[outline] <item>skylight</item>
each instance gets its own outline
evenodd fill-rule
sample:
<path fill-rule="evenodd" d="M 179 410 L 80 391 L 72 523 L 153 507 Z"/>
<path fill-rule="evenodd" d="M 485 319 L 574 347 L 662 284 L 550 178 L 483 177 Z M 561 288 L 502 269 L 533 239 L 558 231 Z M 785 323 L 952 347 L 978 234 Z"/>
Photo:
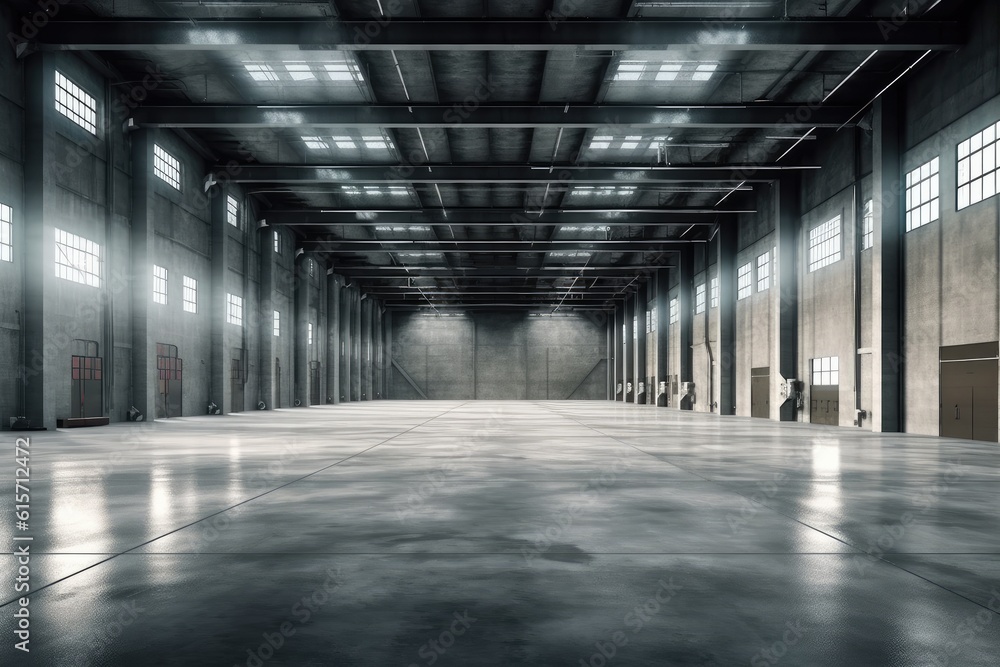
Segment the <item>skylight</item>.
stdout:
<path fill-rule="evenodd" d="M 381 225 L 375 227 L 376 232 L 391 232 L 395 233 L 410 232 L 428 232 L 432 230 L 429 226 L 421 226 L 417 225 L 401 226 Z"/>
<path fill-rule="evenodd" d="M 392 185 L 385 187 L 377 185 L 366 185 L 361 187 L 353 185 L 345 185 L 341 187 L 345 194 L 379 196 L 383 195 L 398 196 L 408 196 L 410 193 L 408 186 L 400 185 Z M 393 228 L 396 229 L 414 229 L 412 228 Z M 388 226 L 383 230 L 389 230 Z"/>
<path fill-rule="evenodd" d="M 637 190 L 637 186 L 576 186 L 571 193 L 571 196 L 584 196 L 589 195 L 600 196 L 623 195 L 633 194 Z"/>
<path fill-rule="evenodd" d="M 359 67 L 353 60 L 323 61 L 301 61 L 291 60 L 272 65 L 266 62 L 244 62 L 243 66 L 254 81 L 264 83 L 326 82 L 343 83 L 359 83 L 365 81 Z"/>
<path fill-rule="evenodd" d="M 293 81 L 309 81 L 316 80 L 316 77 L 309 63 L 301 62 L 286 62 L 285 67 Z"/>
<path fill-rule="evenodd" d="M 253 80 L 261 82 L 274 82 L 279 80 L 278 75 L 270 65 L 262 64 L 245 64 L 245 67 Z"/>
<path fill-rule="evenodd" d="M 589 149 L 600 150 L 614 150 L 633 151 L 640 149 L 645 152 L 650 151 L 655 151 L 659 145 L 663 143 L 668 137 L 659 136 L 655 137 L 646 137 L 639 135 L 629 135 L 621 137 L 601 135 L 593 137 L 589 145 Z"/>
<path fill-rule="evenodd" d="M 622 60 L 618 65 L 612 81 L 621 82 L 633 82 L 646 81 L 666 83 L 673 82 L 704 82 L 710 80 L 719 67 L 719 63 L 707 61 L 686 61 L 654 62 L 642 60 Z"/>
<path fill-rule="evenodd" d="M 329 145 L 320 137 L 316 136 L 303 136 L 302 139 L 306 146 L 310 149 L 317 150 L 328 149 Z"/>

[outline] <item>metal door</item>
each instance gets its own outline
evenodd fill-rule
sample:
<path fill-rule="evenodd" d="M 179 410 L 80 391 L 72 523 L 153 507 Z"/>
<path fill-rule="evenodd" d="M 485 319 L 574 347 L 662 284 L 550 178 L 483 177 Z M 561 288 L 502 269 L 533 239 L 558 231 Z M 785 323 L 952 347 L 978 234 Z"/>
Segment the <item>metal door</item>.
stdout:
<path fill-rule="evenodd" d="M 816 424 L 839 425 L 839 385 L 812 385 L 810 389 L 811 402 L 810 407 L 810 422 Z"/>
<path fill-rule="evenodd" d="M 276 409 L 281 407 L 281 366 L 279 358 L 275 358 L 275 387 L 274 406 Z"/>
<path fill-rule="evenodd" d="M 973 440 L 974 432 L 973 422 L 974 418 L 974 392 L 972 387 L 942 387 L 941 392 L 940 421 L 940 436 Z"/>
<path fill-rule="evenodd" d="M 72 355 L 71 360 L 71 418 L 103 417 L 103 358 L 96 356 L 84 356 Z"/>
<path fill-rule="evenodd" d="M 244 365 L 243 360 L 244 354 L 244 350 L 233 350 L 240 355 L 239 358 L 231 358 L 231 412 L 242 412 L 245 408 L 245 402 L 244 393 L 246 376 L 244 370 Z"/>
<path fill-rule="evenodd" d="M 769 402 L 770 394 L 770 384 L 769 367 L 751 369 L 751 416 L 755 418 L 770 418 L 770 406 Z"/>
<path fill-rule="evenodd" d="M 321 363 L 313 360 L 310 364 L 310 405 L 317 405 L 321 404 Z"/>
<path fill-rule="evenodd" d="M 156 417 L 161 418 L 178 417 L 182 415 L 182 398 L 183 360 L 178 357 L 178 348 L 173 345 L 158 343 L 157 348 L 158 394 Z"/>

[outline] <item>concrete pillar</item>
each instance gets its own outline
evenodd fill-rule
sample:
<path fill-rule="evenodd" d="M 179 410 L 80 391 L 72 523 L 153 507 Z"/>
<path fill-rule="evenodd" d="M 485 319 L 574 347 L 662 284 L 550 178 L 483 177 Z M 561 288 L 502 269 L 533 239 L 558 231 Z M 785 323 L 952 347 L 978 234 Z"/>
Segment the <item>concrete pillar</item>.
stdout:
<path fill-rule="evenodd" d="M 666 407 L 671 389 L 669 382 L 670 369 L 669 364 L 669 274 L 670 268 L 656 269 L 656 323 L 656 373 L 657 387 L 655 388 L 656 404 L 661 407 Z M 665 383 L 665 390 L 662 394 L 659 388 L 661 383 Z"/>
<path fill-rule="evenodd" d="M 384 332 L 383 337 L 384 342 L 383 361 L 383 375 L 384 379 L 383 394 L 383 398 L 388 399 L 392 398 L 391 394 L 391 383 L 393 348 L 393 315 L 392 311 L 388 310 L 383 314 L 383 328 Z"/>
<path fill-rule="evenodd" d="M 679 382 L 693 382 L 693 351 L 692 347 L 693 339 L 693 290 L 694 262 L 693 247 L 687 247 L 681 251 L 678 266 L 678 285 L 679 351 Z M 704 400 L 711 401 L 707 387 L 695 387 L 695 396 L 700 395 L 704 396 Z M 677 407 L 683 409 L 691 409 L 690 400 L 683 400 Z"/>
<path fill-rule="evenodd" d="M 340 378 L 341 368 L 340 342 L 341 338 L 340 322 L 341 318 L 341 292 L 342 278 L 335 274 L 329 273 L 326 278 L 327 286 L 327 324 L 326 328 L 327 332 L 326 341 L 327 356 L 326 370 L 327 394 L 334 404 L 339 404 L 341 400 Z"/>
<path fill-rule="evenodd" d="M 130 227 L 132 288 L 131 312 L 132 318 L 132 404 L 149 420 L 155 419 L 157 374 L 155 347 L 149 326 L 149 310 L 151 306 L 154 224 L 150 207 L 152 196 L 152 172 L 154 137 L 151 130 L 139 129 L 131 136 L 132 190 L 132 214 Z M 216 196 L 212 202 L 213 233 L 216 226 L 215 209 L 220 198 Z"/>
<path fill-rule="evenodd" d="M 39 53 L 25 61 L 26 112 L 24 116 L 25 135 L 24 140 L 25 157 L 24 172 L 25 205 L 24 220 L 24 308 L 23 333 L 25 352 L 22 369 L 25 395 L 24 415 L 36 426 L 56 428 L 54 401 L 46 399 L 46 377 L 54 371 L 57 361 L 51 354 L 46 358 L 45 342 L 48 332 L 45 325 L 45 285 L 49 275 L 53 273 L 51 252 L 45 252 L 55 242 L 52 224 L 47 224 L 45 190 L 45 147 L 44 116 L 49 92 L 54 86 L 54 74 L 49 54 Z"/>
<path fill-rule="evenodd" d="M 872 249 L 872 344 L 873 354 L 872 431 L 877 432 L 902 432 L 904 424 L 903 347 L 903 273 L 902 250 L 905 221 L 904 189 L 901 185 L 902 179 L 901 109 L 896 91 L 890 90 L 875 102 L 873 124 L 873 163 L 874 171 L 873 202 L 875 243 Z"/>
<path fill-rule="evenodd" d="M 362 382 L 361 345 L 362 335 L 360 290 L 354 287 L 351 291 L 351 307 L 350 311 L 351 319 L 351 400 L 358 401 L 362 400 Z"/>
<path fill-rule="evenodd" d="M 634 296 L 636 321 L 635 346 L 635 369 L 633 374 L 635 385 L 635 390 L 633 396 L 633 403 L 646 403 L 651 390 L 648 386 L 648 375 L 646 361 L 646 313 L 648 297 L 647 282 L 642 282 Z"/>
<path fill-rule="evenodd" d="M 625 397 L 625 376 L 624 329 L 625 325 L 624 302 L 620 303 L 616 303 L 612 325 L 613 329 L 613 346 L 615 351 L 614 360 L 614 400 L 619 401 L 624 401 Z"/>
<path fill-rule="evenodd" d="M 624 368 L 623 373 L 625 386 L 623 399 L 627 402 L 633 402 L 636 388 L 635 367 L 635 329 L 634 325 L 635 311 L 635 297 L 630 297 L 625 300 L 624 315 L 625 330 L 623 334 L 624 346 Z"/>
<path fill-rule="evenodd" d="M 719 338 L 717 355 L 720 372 L 719 401 L 719 415 L 736 415 L 736 262 L 738 239 L 737 233 L 738 229 L 735 224 L 724 224 L 720 226 L 717 238 L 717 267 L 719 299 L 718 313 Z M 711 300 L 711 281 L 709 281 L 709 290 L 708 299 Z"/>
<path fill-rule="evenodd" d="M 365 298 L 360 301 L 361 323 L 361 400 L 371 400 L 373 395 L 373 319 L 372 299 Z"/>
<path fill-rule="evenodd" d="M 340 382 L 339 389 L 341 402 L 348 402 L 352 401 L 351 382 L 351 353 L 352 347 L 351 310 L 352 306 L 351 291 L 347 286 L 342 284 L 341 286 L 339 327 L 340 331 L 340 344 L 338 354 L 340 370 Z"/>
<path fill-rule="evenodd" d="M 309 305 L 309 282 L 308 263 L 312 260 L 302 255 L 295 264 L 294 317 L 293 331 L 294 339 L 294 362 L 293 366 L 294 388 L 294 400 L 299 401 L 299 406 L 308 406 L 310 394 L 309 389 L 309 362 L 311 358 L 308 343 Z"/>
<path fill-rule="evenodd" d="M 772 351 L 772 359 L 776 361 L 776 372 L 786 379 L 798 378 L 798 276 L 799 272 L 798 255 L 801 222 L 800 201 L 800 181 L 796 175 L 782 176 L 776 183 L 777 218 L 775 222 L 776 256 L 772 257 L 772 280 L 775 289 L 774 328 L 777 334 L 772 339 L 775 347 Z M 771 418 L 780 421 L 797 421 L 798 413 L 794 400 L 781 401 L 779 383 L 771 381 Z M 777 282 L 773 279 L 776 270 Z"/>
<path fill-rule="evenodd" d="M 260 269 L 259 273 L 261 302 L 258 323 L 258 332 L 260 344 L 259 362 L 257 372 L 260 398 L 270 410 L 276 406 L 275 383 L 275 372 L 276 342 L 273 332 L 273 312 L 278 309 L 273 298 L 276 292 L 275 269 L 276 256 L 273 250 L 273 240 L 274 228 L 263 226 L 258 229 L 260 256 Z M 288 322 L 284 321 L 279 324 L 287 329 Z"/>

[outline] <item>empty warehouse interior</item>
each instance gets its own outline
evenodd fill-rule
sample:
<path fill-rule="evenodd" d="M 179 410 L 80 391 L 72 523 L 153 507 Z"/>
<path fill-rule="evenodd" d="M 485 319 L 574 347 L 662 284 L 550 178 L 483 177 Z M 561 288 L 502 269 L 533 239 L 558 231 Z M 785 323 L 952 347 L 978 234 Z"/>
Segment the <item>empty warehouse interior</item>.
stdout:
<path fill-rule="evenodd" d="M 6 0 L 0 13 L 0 305 L 0 470 L 4 477 L 0 665 L 135 666 L 557 665 L 995 667 L 1000 641 L 1000 3 L 983 0 Z"/>

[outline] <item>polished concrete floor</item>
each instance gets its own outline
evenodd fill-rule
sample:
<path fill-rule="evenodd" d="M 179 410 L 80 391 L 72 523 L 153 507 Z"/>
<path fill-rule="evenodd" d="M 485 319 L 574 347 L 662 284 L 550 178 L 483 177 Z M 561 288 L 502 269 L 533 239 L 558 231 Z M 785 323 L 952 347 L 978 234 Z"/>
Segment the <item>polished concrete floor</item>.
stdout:
<path fill-rule="evenodd" d="M 1000 445 L 713 416 L 602 402 L 379 402 L 32 434 L 32 514 L 28 533 L 16 532 L 12 494 L 3 494 L 2 544 L 13 545 L 13 533 L 32 535 L 31 657 L 13 649 L 15 556 L 1 556 L 0 665 L 324 665 L 567 665 L 615 665 L 997 666 L 1000 652 Z M 12 490 L 14 434 L 8 432 L 0 470 Z"/>

